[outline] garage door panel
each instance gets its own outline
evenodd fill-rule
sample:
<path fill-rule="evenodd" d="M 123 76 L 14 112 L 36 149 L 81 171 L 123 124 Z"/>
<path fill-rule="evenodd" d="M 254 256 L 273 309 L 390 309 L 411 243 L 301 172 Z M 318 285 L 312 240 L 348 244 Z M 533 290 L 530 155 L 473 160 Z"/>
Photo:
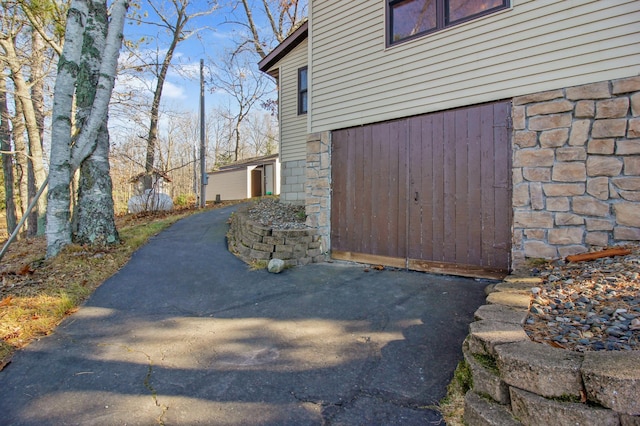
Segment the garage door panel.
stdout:
<path fill-rule="evenodd" d="M 332 250 L 341 252 L 359 253 L 386 258 L 405 258 L 408 265 L 453 270 L 507 270 L 509 266 L 511 227 L 511 165 L 510 130 L 506 127 L 510 112 L 510 102 L 476 106 L 333 132 L 333 167 L 344 167 L 347 172 L 333 170 L 334 198 L 343 195 L 351 199 L 334 201 L 336 208 L 332 207 Z M 352 217 L 345 221 L 334 216 L 350 212 Z"/>

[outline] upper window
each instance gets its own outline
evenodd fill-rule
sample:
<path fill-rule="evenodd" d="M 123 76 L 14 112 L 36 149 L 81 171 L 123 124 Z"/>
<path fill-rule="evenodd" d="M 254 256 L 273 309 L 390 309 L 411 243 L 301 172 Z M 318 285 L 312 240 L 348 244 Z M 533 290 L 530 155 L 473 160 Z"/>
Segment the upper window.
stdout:
<path fill-rule="evenodd" d="M 388 8 L 388 23 L 389 45 L 419 36 L 427 33 L 445 28 L 471 19 L 509 7 L 509 0 L 387 0 Z"/>
<path fill-rule="evenodd" d="M 298 69 L 298 115 L 306 114 L 308 110 L 308 101 L 307 78 L 308 71 L 307 67 L 303 67 Z"/>

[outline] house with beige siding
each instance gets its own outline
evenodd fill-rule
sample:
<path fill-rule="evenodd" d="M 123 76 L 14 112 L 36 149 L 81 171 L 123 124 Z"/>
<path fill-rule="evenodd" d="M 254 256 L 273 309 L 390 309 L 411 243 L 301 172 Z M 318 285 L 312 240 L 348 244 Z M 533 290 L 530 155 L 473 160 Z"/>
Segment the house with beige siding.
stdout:
<path fill-rule="evenodd" d="M 640 241 L 640 2 L 620 0 L 362 0 L 348 2 L 309 0 L 309 21 L 259 64 L 262 70 L 274 76 L 279 82 L 282 167 L 282 200 L 306 204 L 309 225 L 318 228 L 326 251 L 335 258 L 473 276 L 501 276 L 530 258 L 558 258 L 608 246 Z"/>
<path fill-rule="evenodd" d="M 244 159 L 222 166 L 217 170 L 207 174 L 206 201 L 217 201 L 240 200 L 267 195 L 280 195 L 280 166 L 278 153 L 265 156 Z"/>

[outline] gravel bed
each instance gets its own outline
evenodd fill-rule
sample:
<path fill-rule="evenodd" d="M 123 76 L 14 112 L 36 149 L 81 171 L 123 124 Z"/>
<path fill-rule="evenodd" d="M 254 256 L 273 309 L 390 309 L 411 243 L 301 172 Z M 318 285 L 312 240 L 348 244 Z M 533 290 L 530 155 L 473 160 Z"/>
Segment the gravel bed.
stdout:
<path fill-rule="evenodd" d="M 265 226 L 271 227 L 275 229 L 307 229 L 306 220 L 305 207 L 300 205 L 284 204 L 275 198 L 263 198 L 253 204 L 248 210 L 248 215 L 251 220 Z"/>
<path fill-rule="evenodd" d="M 532 289 L 532 301 L 529 315 L 525 324 L 525 330 L 532 340 L 580 352 L 607 350 L 640 350 L 640 246 L 627 247 L 632 250 L 632 254 L 583 262 L 569 263 L 562 261 L 553 262 L 545 267 L 532 269 L 531 274 L 543 277 L 543 284 Z"/>

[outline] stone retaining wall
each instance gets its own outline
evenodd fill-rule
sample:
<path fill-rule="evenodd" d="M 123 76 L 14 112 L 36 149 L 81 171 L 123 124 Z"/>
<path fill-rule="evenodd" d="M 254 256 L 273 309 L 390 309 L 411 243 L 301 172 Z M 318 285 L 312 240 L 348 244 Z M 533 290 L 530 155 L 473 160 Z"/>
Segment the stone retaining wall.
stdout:
<path fill-rule="evenodd" d="M 231 251 L 247 262 L 262 260 L 267 261 L 274 258 L 283 260 L 286 266 L 292 266 L 323 262 L 325 258 L 321 250 L 320 237 L 315 229 L 274 229 L 263 226 L 248 219 L 247 207 L 238 210 L 231 218 L 229 231 L 227 235 L 228 244 Z"/>
<path fill-rule="evenodd" d="M 468 425 L 611 425 L 640 426 L 640 351 L 628 351 L 618 352 L 606 351 L 579 353 L 531 341 L 523 329 L 531 297 L 530 288 L 539 284 L 539 280 L 531 278 L 508 278 L 502 283 L 498 284 L 487 298 L 487 305 L 481 306 L 475 313 L 475 321 L 470 326 L 470 332 L 463 346 L 463 353 L 472 373 L 474 387 L 466 394 L 464 419 Z"/>
<path fill-rule="evenodd" d="M 640 240 L 640 76 L 532 94 L 514 98 L 512 111 L 513 129 L 513 204 L 514 212 L 513 259 L 514 269 L 527 258 L 557 258 L 619 243 Z"/>

